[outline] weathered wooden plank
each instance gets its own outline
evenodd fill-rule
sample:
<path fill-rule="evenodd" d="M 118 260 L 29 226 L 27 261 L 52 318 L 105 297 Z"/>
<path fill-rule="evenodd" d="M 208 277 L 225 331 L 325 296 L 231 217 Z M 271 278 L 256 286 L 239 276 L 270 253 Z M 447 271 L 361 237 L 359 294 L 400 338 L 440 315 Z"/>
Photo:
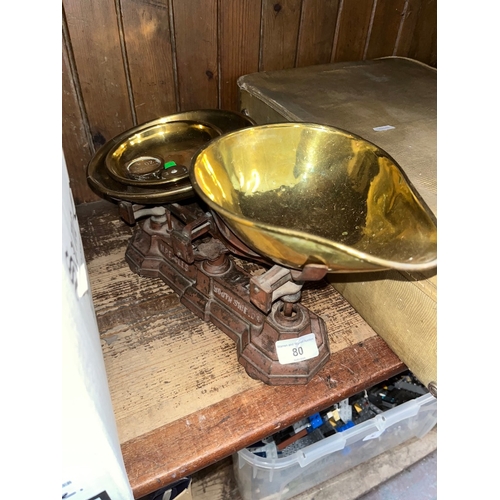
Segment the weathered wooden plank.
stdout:
<path fill-rule="evenodd" d="M 86 167 L 93 154 L 93 147 L 90 141 L 90 133 L 85 119 L 82 113 L 78 100 L 76 85 L 71 69 L 67 44 L 68 40 L 63 35 L 62 47 L 62 143 L 70 184 L 75 204 L 94 201 L 100 198 L 89 189 L 86 179 Z"/>
<path fill-rule="evenodd" d="M 80 225 L 82 240 L 86 261 L 90 262 L 100 257 L 107 255 L 116 250 L 126 249 L 127 241 L 131 238 L 133 229 L 120 219 L 118 204 L 105 200 L 101 199 L 92 203 L 82 204 L 77 207 L 77 214 L 80 221 Z"/>
<path fill-rule="evenodd" d="M 172 36 L 170 23 L 169 0 L 122 0 L 122 10 L 123 26 L 134 106 L 138 124 L 178 111 L 176 93 L 172 47 Z"/>
<path fill-rule="evenodd" d="M 261 51 L 261 60 L 259 66 L 259 71 L 269 71 L 285 69 L 294 67 L 296 56 L 296 51 L 301 10 L 302 0 L 263 0 L 262 7 L 262 28 Z"/>
<path fill-rule="evenodd" d="M 331 58 L 334 36 L 336 28 L 339 5 L 339 0 L 333 0 L 325 2 L 324 0 L 303 0 L 301 24 L 300 24 L 297 54 L 296 67 L 301 67 L 320 64 L 329 63 Z"/>
<path fill-rule="evenodd" d="M 201 320 L 180 304 L 178 297 L 160 279 L 142 278 L 130 272 L 124 259 L 125 249 L 134 229 L 119 219 L 116 205 L 103 201 L 77 206 L 82 237 L 113 405 L 127 470 L 136 498 L 149 493 L 185 474 L 189 474 L 219 460 L 269 434 L 404 369 L 404 365 L 333 287 L 323 282 L 305 286 L 302 302 L 325 320 L 332 354 L 330 361 L 307 386 L 268 386 L 249 377 L 236 359 L 236 347 L 229 337 L 212 325 Z M 260 269 L 257 264 L 247 263 L 248 269 Z"/>
<path fill-rule="evenodd" d="M 191 491 L 193 500 L 242 500 L 241 494 L 238 487 L 233 469 L 233 462 L 230 456 L 194 474 L 192 480 L 192 487 Z"/>
<path fill-rule="evenodd" d="M 368 34 L 374 1 L 375 0 L 342 0 L 339 11 L 339 18 L 336 36 L 332 53 L 331 62 L 353 61 L 362 60 L 364 55 L 364 51 Z"/>
<path fill-rule="evenodd" d="M 285 427 L 385 379 L 406 369 L 382 340 L 377 336 L 333 354 L 330 363 L 306 386 L 266 386 L 262 384 L 220 401 L 122 444 L 122 452 L 129 480 L 136 499 L 172 482 L 177 478 L 191 474 L 228 456 L 240 449 L 268 436 Z"/>
<path fill-rule="evenodd" d="M 437 0 L 422 0 L 409 51 L 407 56 L 435 67 L 437 66 Z"/>
<path fill-rule="evenodd" d="M 107 216 L 94 216 L 90 227 L 82 225 L 82 235 L 104 355 L 109 361 L 107 368 L 120 439 L 126 441 L 200 409 L 200 395 L 210 394 L 212 403 L 231 397 L 241 391 L 262 384 L 249 378 L 237 360 L 235 344 L 213 324 L 202 321 L 181 304 L 176 294 L 159 279 L 141 278 L 131 272 L 124 258 L 126 246 L 134 230 L 116 217 L 114 205 Z M 341 350 L 375 335 L 334 288 L 322 282 L 308 284 L 303 291 L 303 304 L 309 307 L 325 321 L 332 350 Z M 196 360 L 192 360 L 193 349 L 197 353 Z M 261 268 L 254 264 L 255 272 Z M 171 359 L 166 366 L 165 359 Z"/>
<path fill-rule="evenodd" d="M 97 149 L 120 132 L 133 126 L 127 83 L 114 0 L 91 0 L 83 2 L 79 0 L 63 0 L 70 39 L 94 146 Z"/>
<path fill-rule="evenodd" d="M 173 13 L 175 27 L 176 55 L 179 86 L 180 106 L 181 111 L 196 109 L 218 108 L 218 88 L 217 29 L 217 0 L 192 0 L 188 3 L 184 0 L 173 0 Z"/>
<path fill-rule="evenodd" d="M 378 57 L 389 56 L 393 55 L 404 10 L 405 0 L 392 0 L 390 1 L 381 1 L 377 2 L 365 55 L 364 59 L 374 59 Z"/>
<path fill-rule="evenodd" d="M 238 98 L 237 77 L 258 71 L 260 32 L 261 0 L 222 0 L 219 4 L 220 72 L 220 108 L 225 109 L 239 111 Z"/>

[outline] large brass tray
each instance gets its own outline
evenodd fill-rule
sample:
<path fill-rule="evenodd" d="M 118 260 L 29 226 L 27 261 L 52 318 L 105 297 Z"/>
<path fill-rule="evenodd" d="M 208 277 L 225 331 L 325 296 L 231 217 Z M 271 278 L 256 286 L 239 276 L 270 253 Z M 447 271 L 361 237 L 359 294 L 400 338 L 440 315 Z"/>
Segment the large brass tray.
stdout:
<path fill-rule="evenodd" d="M 382 149 L 358 136 L 333 127 L 309 123 L 285 123 L 259 126 L 220 136 L 201 149 L 193 158 L 190 175 L 195 191 L 245 245 L 282 266 L 300 269 L 311 263 L 326 266 L 329 272 L 357 272 L 388 269 L 425 270 L 435 267 L 437 260 L 437 232 L 436 219 L 415 190 L 399 165 Z"/>
<path fill-rule="evenodd" d="M 105 161 L 108 154 L 112 149 L 122 143 L 135 134 L 139 134 L 147 128 L 171 122 L 188 120 L 211 125 L 219 129 L 223 134 L 256 124 L 253 120 L 239 113 L 225 110 L 211 109 L 203 109 L 184 112 L 165 116 L 149 121 L 123 132 L 107 142 L 97 151 L 89 163 L 87 169 L 87 181 L 92 189 L 102 197 L 115 201 L 125 201 L 147 205 L 157 205 L 167 203 L 172 203 L 193 197 L 194 193 L 190 179 L 185 177 L 175 182 L 169 182 L 164 186 L 143 187 L 129 184 L 125 184 L 112 177 L 107 169 Z"/>

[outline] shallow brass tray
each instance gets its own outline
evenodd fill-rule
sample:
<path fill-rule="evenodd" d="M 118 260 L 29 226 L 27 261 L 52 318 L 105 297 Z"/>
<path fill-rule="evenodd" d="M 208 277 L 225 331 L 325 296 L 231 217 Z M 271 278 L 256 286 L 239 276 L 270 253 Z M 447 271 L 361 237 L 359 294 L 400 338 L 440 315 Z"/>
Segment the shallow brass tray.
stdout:
<path fill-rule="evenodd" d="M 99 195 L 105 198 L 115 201 L 127 201 L 132 203 L 157 205 L 165 203 L 171 203 L 183 200 L 193 196 L 193 189 L 189 178 L 178 184 L 174 183 L 169 184 L 167 189 L 152 189 L 133 186 L 128 186 L 120 183 L 111 177 L 105 166 L 104 160 L 109 151 L 115 143 L 114 139 L 100 148 L 89 163 L 87 170 L 87 181 L 90 187 Z"/>
<path fill-rule="evenodd" d="M 146 127 L 139 132 L 130 135 L 113 147 L 106 156 L 105 163 L 109 173 L 114 179 L 123 184 L 145 187 L 161 187 L 173 182 L 178 182 L 188 178 L 188 169 L 193 155 L 200 147 L 216 137 L 222 134 L 221 130 L 213 125 L 189 120 L 162 123 Z"/>
<path fill-rule="evenodd" d="M 189 177 L 177 182 L 169 182 L 165 188 L 146 188 L 138 186 L 127 185 L 119 182 L 110 175 L 105 164 L 105 158 L 112 148 L 124 141 L 130 136 L 140 132 L 146 128 L 174 121 L 191 120 L 209 124 L 214 126 L 226 133 L 255 125 L 254 121 L 242 114 L 226 110 L 204 109 L 173 114 L 149 121 L 125 131 L 109 141 L 98 150 L 87 166 L 87 181 L 92 189 L 100 196 L 115 201 L 125 201 L 147 205 L 156 205 L 175 202 L 195 196 Z"/>
<path fill-rule="evenodd" d="M 435 217 L 421 199 L 396 161 L 377 146 L 355 135 L 332 127 L 309 123 L 285 123 L 259 126 L 230 133 L 215 139 L 199 151 L 193 158 L 190 175 L 195 191 L 238 237 L 255 252 L 283 266 L 300 269 L 309 264 L 327 265 L 328 272 L 357 272 L 388 269 L 425 270 L 437 266 L 437 229 Z"/>

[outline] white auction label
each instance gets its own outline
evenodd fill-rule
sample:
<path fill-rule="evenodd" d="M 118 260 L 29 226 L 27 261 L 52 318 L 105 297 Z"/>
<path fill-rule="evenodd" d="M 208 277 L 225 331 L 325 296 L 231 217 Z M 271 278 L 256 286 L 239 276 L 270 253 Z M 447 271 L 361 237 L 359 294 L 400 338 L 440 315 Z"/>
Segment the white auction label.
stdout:
<path fill-rule="evenodd" d="M 276 342 L 276 348 L 278 359 L 280 364 L 289 364 L 302 361 L 316 357 L 319 353 L 314 332 L 301 337 L 287 340 L 281 340 Z"/>

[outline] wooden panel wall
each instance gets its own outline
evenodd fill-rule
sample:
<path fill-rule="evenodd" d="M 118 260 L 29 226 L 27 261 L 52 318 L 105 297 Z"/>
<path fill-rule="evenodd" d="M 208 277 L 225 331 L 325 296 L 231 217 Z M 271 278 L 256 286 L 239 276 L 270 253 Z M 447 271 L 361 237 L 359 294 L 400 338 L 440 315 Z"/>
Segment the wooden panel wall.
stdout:
<path fill-rule="evenodd" d="M 95 152 L 109 139 L 133 126 L 160 116 L 191 109 L 214 108 L 238 110 L 237 78 L 244 74 L 260 71 L 270 71 L 339 61 L 360 60 L 395 55 L 413 58 L 433 66 L 437 66 L 437 0 L 63 0 L 62 84 L 63 134 L 62 143 L 76 204 L 97 200 L 98 196 L 88 188 L 85 177 L 86 166 Z"/>

